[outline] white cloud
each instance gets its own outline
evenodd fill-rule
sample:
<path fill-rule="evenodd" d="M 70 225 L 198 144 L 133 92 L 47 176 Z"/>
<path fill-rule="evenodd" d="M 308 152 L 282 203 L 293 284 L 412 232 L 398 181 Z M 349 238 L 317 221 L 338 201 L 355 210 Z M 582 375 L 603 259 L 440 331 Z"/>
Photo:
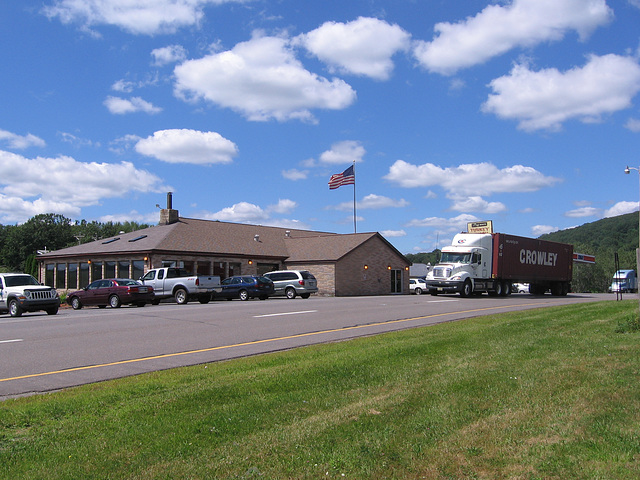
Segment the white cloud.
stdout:
<path fill-rule="evenodd" d="M 244 223 L 261 223 L 269 218 L 269 216 L 267 212 L 257 205 L 246 202 L 241 202 L 229 207 L 227 207 L 217 212 L 205 215 L 205 219 Z"/>
<path fill-rule="evenodd" d="M 567 31 L 576 30 L 583 40 L 596 28 L 609 22 L 613 16 L 613 12 L 606 4 L 605 0 L 514 0 L 506 5 L 490 5 L 475 16 L 454 24 L 446 22 L 435 24 L 436 35 L 432 42 L 417 41 L 413 52 L 420 64 L 430 71 L 448 75 L 460 69 L 483 63 L 514 48 L 534 46 L 542 42 L 561 40 Z"/>
<path fill-rule="evenodd" d="M 409 45 L 410 35 L 400 27 L 375 18 L 360 17 L 355 20 L 347 23 L 327 22 L 315 30 L 295 38 L 294 43 L 299 43 L 322 61 L 329 65 L 331 73 L 347 73 L 367 76 L 380 80 L 385 80 L 389 78 L 394 66 L 391 58 L 396 52 L 408 49 Z"/>
<path fill-rule="evenodd" d="M 388 238 L 399 237 L 403 237 L 407 235 L 405 231 L 403 230 L 384 230 L 380 232 L 384 237 Z"/>
<path fill-rule="evenodd" d="M 528 131 L 543 129 L 558 130 L 565 121 L 576 118 L 585 123 L 591 123 L 599 120 L 602 115 L 612 113 L 630 107 L 632 99 L 640 90 L 640 66 L 634 58 L 610 54 L 603 56 L 591 55 L 583 68 L 575 68 L 563 73 L 554 68 L 534 72 L 524 65 L 516 65 L 508 75 L 493 80 L 490 85 L 494 92 L 482 106 L 482 111 L 495 114 L 500 118 L 518 120 L 520 129 Z"/>
<path fill-rule="evenodd" d="M 230 163 L 237 154 L 238 150 L 236 145 L 216 132 L 204 132 L 187 129 L 168 129 L 154 132 L 152 136 L 139 140 L 134 147 L 138 153 L 156 158 L 162 161 L 170 163 L 186 163 L 206 165 L 219 163 L 223 164 Z"/>
<path fill-rule="evenodd" d="M 195 101 L 201 99 L 240 112 L 250 120 L 259 121 L 274 119 L 281 121 L 296 119 L 312 122 L 316 121 L 310 109 L 343 109 L 355 102 L 356 94 L 350 86 L 340 79 L 329 80 L 307 71 L 295 57 L 287 40 L 279 37 L 255 37 L 248 41 L 237 44 L 232 50 L 212 54 L 199 59 L 187 61 L 175 68 L 174 72 L 176 81 L 174 91 L 180 99 Z"/>
<path fill-rule="evenodd" d="M 610 208 L 604 211 L 603 217 L 607 218 L 621 215 L 638 211 L 639 207 L 639 202 L 634 202 L 622 201 L 617 203 Z"/>
<path fill-rule="evenodd" d="M 174 33 L 181 28 L 191 26 L 198 26 L 204 15 L 202 10 L 206 5 L 228 3 L 234 1 L 240 2 L 243 0 L 120 0 L 116 1 L 98 0 L 54 0 L 52 4 L 44 7 L 42 12 L 49 18 L 59 18 L 63 24 L 79 24 L 82 29 L 96 35 L 92 28 L 101 25 L 113 25 L 133 34 L 142 34 L 149 35 Z"/>
<path fill-rule="evenodd" d="M 160 48 L 152 50 L 151 54 L 154 59 L 153 65 L 157 66 L 163 66 L 172 63 L 180 62 L 186 59 L 187 55 L 186 49 L 180 45 L 172 45 Z"/>
<path fill-rule="evenodd" d="M 511 192 L 532 192 L 555 185 L 560 179 L 544 175 L 533 168 L 520 165 L 499 169 L 495 165 L 487 163 L 465 164 L 455 167 L 442 168 L 430 163 L 419 165 L 414 165 L 398 159 L 390 168 L 389 173 L 383 178 L 402 187 L 406 188 L 440 186 L 448 192 L 455 195 L 469 196 Z"/>
<path fill-rule="evenodd" d="M 284 170 L 281 172 L 283 177 L 289 180 L 295 181 L 299 180 L 303 180 L 307 178 L 308 176 L 308 171 L 303 171 L 296 169 L 291 169 L 289 170 Z"/>
<path fill-rule="evenodd" d="M 36 214 L 53 212 L 68 216 L 78 216 L 82 207 L 98 204 L 106 198 L 123 198 L 131 192 L 160 192 L 173 191 L 172 187 L 163 184 L 161 179 L 148 171 L 137 169 L 130 161 L 114 164 L 92 162 L 84 163 L 67 156 L 51 158 L 39 157 L 31 159 L 5 151 L 0 150 L 0 219 L 4 222 L 16 222 L 25 221 Z M 17 177 L 13 174 L 17 169 L 22 174 Z"/>
<path fill-rule="evenodd" d="M 403 199 L 395 200 L 387 197 L 374 194 L 370 194 L 365 196 L 362 200 L 356 203 L 356 208 L 359 210 L 369 209 L 396 208 L 402 208 L 408 206 L 409 202 Z M 353 202 L 344 202 L 333 208 L 337 210 L 348 211 L 353 209 Z"/>
<path fill-rule="evenodd" d="M 531 228 L 532 234 L 532 236 L 537 237 L 538 237 L 544 234 L 554 232 L 560 230 L 559 227 L 557 227 L 546 225 L 536 225 Z"/>
<path fill-rule="evenodd" d="M 362 159 L 366 152 L 363 146 L 357 141 L 346 140 L 346 141 L 337 142 L 332 145 L 330 150 L 323 152 L 320 157 L 320 162 L 327 164 L 347 164 L 355 162 L 357 163 L 362 161 Z"/>
<path fill-rule="evenodd" d="M 466 230 L 467 224 L 469 222 L 479 221 L 479 218 L 468 214 L 462 214 L 449 219 L 440 217 L 429 217 L 422 219 L 414 219 L 407 223 L 406 226 L 413 227 L 429 227 L 442 229 L 449 232 Z"/>
<path fill-rule="evenodd" d="M 565 212 L 564 216 L 572 218 L 579 218 L 593 216 L 601 216 L 602 210 L 598 208 L 585 206 L 577 209 L 572 210 Z"/>
<path fill-rule="evenodd" d="M 503 212 L 507 210 L 506 206 L 500 202 L 489 202 L 478 196 L 461 197 L 457 195 L 447 195 L 453 202 L 453 203 L 450 209 L 455 211 L 476 212 L 491 214 Z"/>
<path fill-rule="evenodd" d="M 241 202 L 225 208 L 217 212 L 211 213 L 205 212 L 198 214 L 198 218 L 213 220 L 274 226 L 286 228 L 305 229 L 310 229 L 309 225 L 294 219 L 280 219 L 271 217 L 270 213 L 288 213 L 298 205 L 290 200 L 280 200 L 277 205 L 270 206 L 264 209 L 257 205 L 246 202 Z"/>
<path fill-rule="evenodd" d="M 267 209 L 268 211 L 280 214 L 285 214 L 290 213 L 299 205 L 295 201 L 288 199 L 279 199 L 278 204 L 269 206 Z"/>
<path fill-rule="evenodd" d="M 634 119 L 630 118 L 625 125 L 625 128 L 629 129 L 631 131 L 636 133 L 640 132 L 640 119 Z"/>
<path fill-rule="evenodd" d="M 25 137 L 5 130 L 0 129 L 0 142 L 5 142 L 9 148 L 18 149 L 25 149 L 33 146 L 38 147 L 43 147 L 46 145 L 44 140 L 36 136 L 29 133 Z"/>
<path fill-rule="evenodd" d="M 129 100 L 118 97 L 109 96 L 104 102 L 104 104 L 112 114 L 125 114 L 139 112 L 143 112 L 153 114 L 161 112 L 161 108 L 155 106 L 139 97 L 133 97 Z"/>

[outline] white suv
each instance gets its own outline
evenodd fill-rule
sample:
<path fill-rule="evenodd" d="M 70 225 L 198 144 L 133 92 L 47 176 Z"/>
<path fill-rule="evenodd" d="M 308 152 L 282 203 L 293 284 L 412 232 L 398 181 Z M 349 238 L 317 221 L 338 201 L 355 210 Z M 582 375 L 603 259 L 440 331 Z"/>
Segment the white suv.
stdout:
<path fill-rule="evenodd" d="M 294 299 L 298 295 L 305 299 L 309 297 L 313 293 L 317 293 L 318 290 L 316 278 L 308 271 L 289 270 L 273 271 L 263 275 L 273 281 L 275 292 L 272 296 L 285 296 L 290 299 Z"/>

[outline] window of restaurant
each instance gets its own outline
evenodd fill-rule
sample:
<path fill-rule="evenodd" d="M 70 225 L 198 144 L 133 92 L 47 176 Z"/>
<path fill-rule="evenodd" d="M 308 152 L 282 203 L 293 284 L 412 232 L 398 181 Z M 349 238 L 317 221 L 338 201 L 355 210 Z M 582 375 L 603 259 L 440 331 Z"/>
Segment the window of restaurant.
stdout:
<path fill-rule="evenodd" d="M 46 264 L 45 269 L 45 285 L 54 286 L 54 282 L 55 264 Z"/>
<path fill-rule="evenodd" d="M 130 278 L 130 261 L 119 261 L 117 265 L 117 276 L 120 278 Z"/>
<path fill-rule="evenodd" d="M 78 263 L 68 263 L 67 284 L 67 289 L 78 289 Z"/>
<path fill-rule="evenodd" d="M 78 265 L 80 266 L 79 281 L 79 288 L 83 288 L 89 284 L 89 263 L 85 262 L 82 262 Z"/>
<path fill-rule="evenodd" d="M 192 261 L 184 261 L 182 266 L 185 269 L 189 272 L 192 273 L 194 272 L 194 262 Z"/>
<path fill-rule="evenodd" d="M 241 273 L 241 264 L 239 263 L 229 263 L 229 276 L 240 275 Z"/>
<path fill-rule="evenodd" d="M 106 261 L 105 264 L 105 268 L 104 272 L 105 278 L 115 278 L 116 276 L 116 262 L 114 261 Z"/>
<path fill-rule="evenodd" d="M 205 261 L 198 261 L 197 266 L 197 272 L 195 273 L 202 275 L 210 275 L 211 273 L 211 262 Z"/>
<path fill-rule="evenodd" d="M 91 265 L 91 281 L 93 281 L 104 278 L 103 277 L 103 262 L 92 262 Z"/>
<path fill-rule="evenodd" d="M 225 278 L 225 263 L 223 262 L 214 262 L 213 271 L 213 275 L 215 275 L 220 276 L 221 280 Z"/>
<path fill-rule="evenodd" d="M 66 264 L 62 263 L 58 263 L 60 264 L 56 264 L 56 279 L 55 288 L 59 289 L 63 289 L 66 287 L 65 278 L 66 268 Z"/>
<path fill-rule="evenodd" d="M 144 271 L 145 261 L 143 260 L 134 260 L 132 263 L 132 277 L 133 279 L 137 279 L 143 276 L 144 275 Z"/>

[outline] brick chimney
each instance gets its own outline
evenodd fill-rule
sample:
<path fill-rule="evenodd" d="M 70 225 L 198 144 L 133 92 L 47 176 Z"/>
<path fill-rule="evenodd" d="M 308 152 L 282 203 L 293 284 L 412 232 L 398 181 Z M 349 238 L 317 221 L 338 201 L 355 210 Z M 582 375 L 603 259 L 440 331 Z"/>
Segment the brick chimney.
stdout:
<path fill-rule="evenodd" d="M 167 192 L 167 205 L 165 209 L 161 209 L 160 214 L 160 218 L 159 225 L 167 225 L 172 224 L 177 222 L 179 217 L 179 211 L 172 208 L 172 192 Z"/>

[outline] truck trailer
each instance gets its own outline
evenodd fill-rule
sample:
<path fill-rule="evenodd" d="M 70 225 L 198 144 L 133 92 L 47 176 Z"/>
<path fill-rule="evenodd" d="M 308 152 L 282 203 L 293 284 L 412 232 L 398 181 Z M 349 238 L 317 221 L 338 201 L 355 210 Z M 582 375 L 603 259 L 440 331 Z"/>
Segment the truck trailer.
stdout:
<path fill-rule="evenodd" d="M 455 236 L 451 245 L 443 248 L 440 261 L 427 275 L 426 282 L 429 293 L 435 295 L 442 293 L 458 293 L 464 297 L 485 292 L 491 295 L 505 296 L 511 294 L 513 283 L 529 283 L 531 295 L 541 295 L 549 291 L 555 296 L 565 295 L 569 292 L 573 269 L 573 245 L 498 233 L 460 233 Z"/>

